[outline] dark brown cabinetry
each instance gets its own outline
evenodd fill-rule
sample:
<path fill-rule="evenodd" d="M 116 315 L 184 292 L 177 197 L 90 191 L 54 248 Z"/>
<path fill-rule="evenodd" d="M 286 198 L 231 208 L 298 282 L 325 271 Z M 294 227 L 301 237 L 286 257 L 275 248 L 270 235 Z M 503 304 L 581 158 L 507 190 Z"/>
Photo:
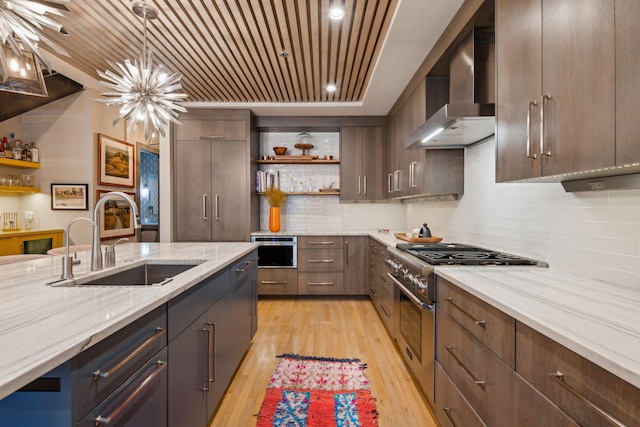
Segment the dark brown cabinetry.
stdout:
<path fill-rule="evenodd" d="M 173 127 L 172 157 L 174 180 L 174 235 L 176 241 L 248 241 L 251 231 L 259 229 L 259 205 L 254 183 L 257 166 L 254 160 L 258 157 L 258 135 L 252 124 L 252 114 L 247 110 L 194 110 L 181 117 L 183 125 Z"/>
<path fill-rule="evenodd" d="M 464 149 L 404 150 L 404 140 L 409 136 L 446 102 L 448 78 L 428 77 L 422 81 L 395 116 L 390 121 L 388 127 L 387 169 L 386 190 L 387 197 L 392 198 L 453 194 L 462 194 L 464 190 Z"/>
<path fill-rule="evenodd" d="M 516 322 L 517 335 L 516 364 L 518 373 L 552 401 L 581 426 L 610 426 L 615 425 L 640 426 L 640 390 L 628 383 L 522 323 Z"/>
<path fill-rule="evenodd" d="M 258 268 L 258 295 L 296 295 L 298 292 L 298 273 L 297 269 L 291 268 L 278 268 L 274 269 L 268 268 Z"/>
<path fill-rule="evenodd" d="M 298 241 L 298 293 L 303 295 L 308 294 L 328 294 L 339 295 L 343 293 L 343 268 L 344 264 L 343 237 L 339 236 L 299 236 Z"/>
<path fill-rule="evenodd" d="M 369 289 L 369 294 L 376 309 L 389 335 L 393 337 L 394 331 L 393 319 L 394 301 L 394 286 L 390 279 L 386 276 L 387 270 L 385 263 L 386 255 L 386 246 L 375 239 L 369 237 L 369 251 L 367 252 L 369 269 L 368 277 Z"/>
<path fill-rule="evenodd" d="M 367 295 L 367 283 L 365 271 L 367 253 L 366 246 L 368 238 L 363 236 L 343 236 L 343 256 L 344 260 L 343 275 L 343 295 Z"/>
<path fill-rule="evenodd" d="M 441 425 L 453 425 L 532 426 L 544 425 L 561 426 L 608 426 L 617 425 L 640 426 L 640 390 L 540 333 L 525 325 L 438 276 L 437 281 L 438 308 L 437 313 L 436 388 L 435 411 Z"/>
<path fill-rule="evenodd" d="M 616 57 L 614 30 L 614 8 L 616 18 L 627 19 L 616 9 L 619 2 L 595 0 L 496 0 L 497 59 L 497 181 L 502 182 L 549 176 L 616 165 Z M 635 82 L 630 84 L 635 90 L 634 103 L 638 93 L 638 86 Z M 637 7 L 627 3 L 628 12 Z M 627 102 L 620 96 L 619 106 Z M 625 70 L 618 70 L 619 76 Z"/>
<path fill-rule="evenodd" d="M 385 127 L 343 127 L 340 131 L 340 156 L 342 164 L 340 171 L 340 201 L 376 201 L 384 199 L 383 186 L 383 172 L 385 140 Z"/>

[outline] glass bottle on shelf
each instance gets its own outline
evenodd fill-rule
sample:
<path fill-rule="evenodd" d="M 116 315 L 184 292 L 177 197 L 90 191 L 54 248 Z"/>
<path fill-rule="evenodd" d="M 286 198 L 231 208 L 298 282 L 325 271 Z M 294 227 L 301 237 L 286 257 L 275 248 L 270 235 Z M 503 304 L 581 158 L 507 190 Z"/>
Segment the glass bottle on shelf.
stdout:
<path fill-rule="evenodd" d="M 22 155 L 22 160 L 31 162 L 31 151 L 28 144 L 26 143 L 23 144 L 22 150 L 21 157 Z"/>
<path fill-rule="evenodd" d="M 22 152 L 21 141 L 19 138 L 18 140 L 14 140 L 13 157 L 16 160 L 22 160 Z"/>
<path fill-rule="evenodd" d="M 35 142 L 31 142 L 31 161 L 34 162 L 39 162 L 39 151 L 37 147 L 35 146 Z"/>

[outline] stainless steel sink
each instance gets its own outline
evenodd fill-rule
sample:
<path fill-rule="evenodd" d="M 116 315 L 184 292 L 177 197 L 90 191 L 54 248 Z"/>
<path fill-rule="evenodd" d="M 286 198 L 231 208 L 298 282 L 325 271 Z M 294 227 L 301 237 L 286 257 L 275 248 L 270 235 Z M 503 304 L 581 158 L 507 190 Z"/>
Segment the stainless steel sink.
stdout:
<path fill-rule="evenodd" d="M 90 279 L 86 281 L 81 279 L 76 281 L 76 286 L 140 286 L 163 285 L 173 280 L 173 277 L 190 269 L 198 265 L 199 264 L 145 264 L 99 278 Z"/>

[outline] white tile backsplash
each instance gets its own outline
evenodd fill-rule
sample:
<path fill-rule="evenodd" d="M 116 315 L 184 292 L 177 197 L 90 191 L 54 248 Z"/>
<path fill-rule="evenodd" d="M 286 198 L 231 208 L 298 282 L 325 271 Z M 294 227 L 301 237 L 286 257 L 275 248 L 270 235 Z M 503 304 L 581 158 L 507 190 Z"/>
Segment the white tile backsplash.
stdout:
<path fill-rule="evenodd" d="M 640 190 L 566 193 L 560 183 L 495 183 L 495 140 L 490 140 L 465 150 L 465 193 L 460 200 L 451 202 L 424 202 L 405 205 L 405 221 L 408 226 L 428 222 L 433 235 L 442 236 L 445 240 L 474 244 L 547 261 L 551 267 L 592 279 L 604 281 L 640 291 L 640 205 Z"/>

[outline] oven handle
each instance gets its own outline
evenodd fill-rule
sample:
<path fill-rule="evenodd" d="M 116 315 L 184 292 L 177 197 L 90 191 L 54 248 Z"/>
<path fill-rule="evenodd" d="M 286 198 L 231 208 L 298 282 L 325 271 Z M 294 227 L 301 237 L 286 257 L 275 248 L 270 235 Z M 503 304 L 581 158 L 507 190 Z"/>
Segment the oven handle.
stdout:
<path fill-rule="evenodd" d="M 397 287 L 421 309 L 426 309 L 433 310 L 435 305 L 436 304 L 426 304 L 420 300 L 414 295 L 401 283 L 390 273 L 386 274 L 393 280 Z"/>

